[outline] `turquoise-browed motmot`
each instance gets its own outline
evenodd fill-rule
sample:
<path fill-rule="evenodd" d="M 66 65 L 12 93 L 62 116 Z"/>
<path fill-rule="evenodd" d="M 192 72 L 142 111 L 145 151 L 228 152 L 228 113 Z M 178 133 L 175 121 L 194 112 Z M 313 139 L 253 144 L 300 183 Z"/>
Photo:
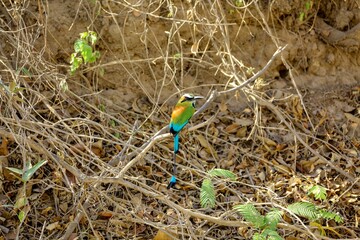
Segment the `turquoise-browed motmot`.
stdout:
<path fill-rule="evenodd" d="M 179 150 L 179 133 L 189 121 L 195 112 L 195 104 L 197 99 L 204 98 L 201 96 L 195 96 L 191 94 L 184 94 L 178 101 L 174 108 L 171 117 L 170 126 L 170 131 L 174 137 L 174 149 L 173 160 L 174 164 L 173 169 L 173 174 L 167 187 L 168 189 L 172 187 L 176 184 L 176 155 Z"/>

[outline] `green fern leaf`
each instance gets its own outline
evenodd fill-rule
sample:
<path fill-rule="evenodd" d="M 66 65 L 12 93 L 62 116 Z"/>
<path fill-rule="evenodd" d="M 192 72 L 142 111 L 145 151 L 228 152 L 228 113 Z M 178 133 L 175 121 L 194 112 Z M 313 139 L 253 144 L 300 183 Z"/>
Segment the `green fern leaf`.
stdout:
<path fill-rule="evenodd" d="M 228 170 L 222 169 L 213 169 L 208 172 L 209 175 L 213 177 L 217 176 L 218 177 L 230 178 L 232 180 L 236 180 L 236 175 L 232 172 Z"/>
<path fill-rule="evenodd" d="M 277 225 L 282 218 L 283 213 L 284 212 L 278 209 L 272 209 L 271 211 L 266 214 L 265 219 L 269 229 L 274 230 L 276 229 Z"/>
<path fill-rule="evenodd" d="M 343 222 L 343 218 L 338 214 L 333 212 L 322 209 L 320 209 L 319 212 L 319 217 L 329 220 L 333 220 L 338 223 L 342 223 Z"/>
<path fill-rule="evenodd" d="M 259 233 L 255 233 L 253 236 L 253 240 L 266 240 L 266 236 L 263 236 L 263 235 Z"/>
<path fill-rule="evenodd" d="M 272 240 L 283 240 L 283 239 L 278 233 L 276 230 L 268 229 L 268 228 L 264 230 L 264 231 L 260 234 L 266 238 L 263 239 Z"/>
<path fill-rule="evenodd" d="M 308 195 L 314 195 L 315 199 L 317 200 L 321 199 L 319 200 L 326 200 L 327 196 L 326 190 L 327 190 L 326 188 L 318 185 L 314 185 L 316 186 L 312 186 L 308 191 Z"/>
<path fill-rule="evenodd" d="M 246 204 L 242 205 L 237 205 L 233 207 L 236 211 L 237 211 L 244 217 L 246 221 L 251 223 L 256 227 L 261 229 L 266 226 L 266 222 L 265 217 L 261 215 L 255 207 L 251 204 Z"/>
<path fill-rule="evenodd" d="M 318 212 L 316 207 L 314 204 L 307 202 L 297 202 L 288 206 L 287 209 L 291 212 L 295 214 L 309 219 L 312 220 L 318 219 Z"/>
<path fill-rule="evenodd" d="M 215 207 L 216 200 L 215 195 L 215 190 L 212 181 L 209 179 L 204 179 L 202 183 L 200 194 L 200 203 L 203 208 L 204 208 L 211 207 L 209 208 Z"/>

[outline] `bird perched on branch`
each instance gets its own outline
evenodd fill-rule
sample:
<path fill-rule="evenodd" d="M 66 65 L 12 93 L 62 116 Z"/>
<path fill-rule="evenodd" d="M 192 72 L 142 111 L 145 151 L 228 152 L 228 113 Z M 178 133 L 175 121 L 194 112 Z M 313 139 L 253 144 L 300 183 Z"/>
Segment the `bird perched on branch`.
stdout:
<path fill-rule="evenodd" d="M 191 94 L 184 94 L 178 101 L 173 110 L 169 127 L 170 127 L 170 132 L 174 135 L 174 140 L 173 169 L 173 174 L 167 187 L 168 189 L 172 187 L 176 184 L 176 155 L 179 150 L 179 133 L 189 121 L 195 112 L 195 104 L 197 99 L 202 99 L 202 96 L 195 96 Z"/>

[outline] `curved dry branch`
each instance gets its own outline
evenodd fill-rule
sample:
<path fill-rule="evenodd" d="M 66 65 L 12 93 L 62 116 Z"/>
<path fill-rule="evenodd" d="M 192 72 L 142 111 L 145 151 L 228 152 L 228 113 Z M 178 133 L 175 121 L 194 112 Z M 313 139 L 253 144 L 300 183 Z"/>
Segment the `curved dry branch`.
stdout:
<path fill-rule="evenodd" d="M 340 168 L 330 161 L 325 158 L 320 154 L 308 145 L 290 124 L 288 123 L 283 115 L 276 107 L 275 105 L 268 101 L 266 101 L 255 94 L 249 93 L 252 97 L 254 97 L 259 104 L 265 106 L 269 109 L 277 116 L 280 121 L 280 122 L 284 123 L 287 127 L 294 135 L 299 142 L 301 142 L 306 149 L 307 149 L 313 154 L 331 167 L 331 168 L 347 178 L 353 183 L 358 186 L 360 186 L 359 178 L 356 178 L 349 173 Z"/>
<path fill-rule="evenodd" d="M 8 132 L 4 130 L 0 129 L 0 135 L 12 140 L 16 139 L 26 141 L 27 145 L 33 150 L 48 157 L 68 171 L 72 173 L 82 184 L 90 184 L 96 186 L 101 183 L 114 183 L 137 191 L 147 196 L 158 200 L 190 217 L 201 219 L 221 226 L 234 227 L 240 227 L 249 226 L 249 224 L 245 222 L 236 220 L 227 220 L 220 217 L 213 217 L 194 210 L 185 208 L 168 199 L 165 195 L 152 191 L 146 189 L 136 185 L 122 178 L 114 177 L 110 178 L 98 177 L 91 177 L 87 176 L 77 169 L 64 161 L 54 154 L 48 151 L 46 148 L 32 140 L 17 134 Z M 65 233 L 61 239 L 67 239 L 77 226 L 79 222 L 85 214 L 86 208 L 86 201 L 83 205 L 84 209 L 80 210 L 75 218 L 68 226 Z M 300 232 L 309 236 L 315 235 L 317 239 L 331 240 L 331 238 L 326 237 L 313 233 L 311 233 L 297 226 L 279 222 L 278 227 L 284 229 Z M 157 140 L 167 137 L 166 134 L 163 136 L 155 138 Z M 149 148 L 153 145 L 151 144 Z"/>
<path fill-rule="evenodd" d="M 327 24 L 322 18 L 318 17 L 317 17 L 315 21 L 315 29 L 320 36 L 327 42 L 330 44 L 335 45 L 346 48 L 349 52 L 355 52 L 359 50 L 360 44 L 360 23 L 359 23 L 355 26 L 346 32 L 340 31 Z"/>
<path fill-rule="evenodd" d="M 112 166 L 115 166 L 126 157 L 130 159 L 133 158 L 121 171 L 119 175 L 123 176 L 126 171 L 139 161 L 156 141 L 163 139 L 170 136 L 170 134 L 164 134 L 168 129 L 167 125 L 160 130 L 150 139 L 145 143 L 138 149 L 134 151 L 130 154 L 126 156 L 124 156 L 120 153 L 113 157 L 113 159 L 108 163 Z M 253 76 L 239 85 L 230 89 L 222 91 L 213 90 L 209 97 L 203 105 L 194 113 L 193 118 L 195 118 L 201 113 L 207 109 L 214 100 L 221 95 L 223 95 L 237 91 L 248 85 L 253 82 L 264 73 L 269 67 L 278 55 L 283 52 L 286 46 L 282 46 L 284 47 L 279 47 L 265 66 Z M 238 76 L 234 75 L 235 79 L 239 80 Z"/>
<path fill-rule="evenodd" d="M 246 227 L 251 226 L 247 222 L 236 220 L 227 220 L 221 217 L 214 217 L 200 212 L 193 209 L 188 209 L 183 207 L 169 199 L 164 195 L 160 193 L 148 190 L 142 187 L 132 183 L 124 179 L 120 178 L 104 178 L 92 177 L 88 177 L 83 179 L 83 183 L 91 184 L 98 183 L 111 183 L 120 185 L 127 188 L 132 189 L 143 194 L 147 196 L 158 200 L 170 207 L 177 210 L 187 216 L 199 219 L 210 222 L 216 224 L 220 226 L 233 227 Z M 300 232 L 309 236 L 314 237 L 314 235 L 317 239 L 332 240 L 330 238 L 316 234 L 295 225 L 291 225 L 286 223 L 279 223 L 277 226 L 280 228 Z M 346 240 L 351 240 L 350 238 Z"/>

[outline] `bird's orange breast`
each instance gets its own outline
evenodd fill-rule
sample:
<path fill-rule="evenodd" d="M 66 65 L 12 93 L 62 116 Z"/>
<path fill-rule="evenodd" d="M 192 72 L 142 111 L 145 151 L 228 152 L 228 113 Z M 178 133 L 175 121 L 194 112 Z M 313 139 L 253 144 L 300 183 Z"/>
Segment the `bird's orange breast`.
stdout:
<path fill-rule="evenodd" d="M 184 112 L 186 107 L 184 106 L 176 106 L 173 111 L 171 117 L 173 119 L 175 119 L 179 116 Z"/>

